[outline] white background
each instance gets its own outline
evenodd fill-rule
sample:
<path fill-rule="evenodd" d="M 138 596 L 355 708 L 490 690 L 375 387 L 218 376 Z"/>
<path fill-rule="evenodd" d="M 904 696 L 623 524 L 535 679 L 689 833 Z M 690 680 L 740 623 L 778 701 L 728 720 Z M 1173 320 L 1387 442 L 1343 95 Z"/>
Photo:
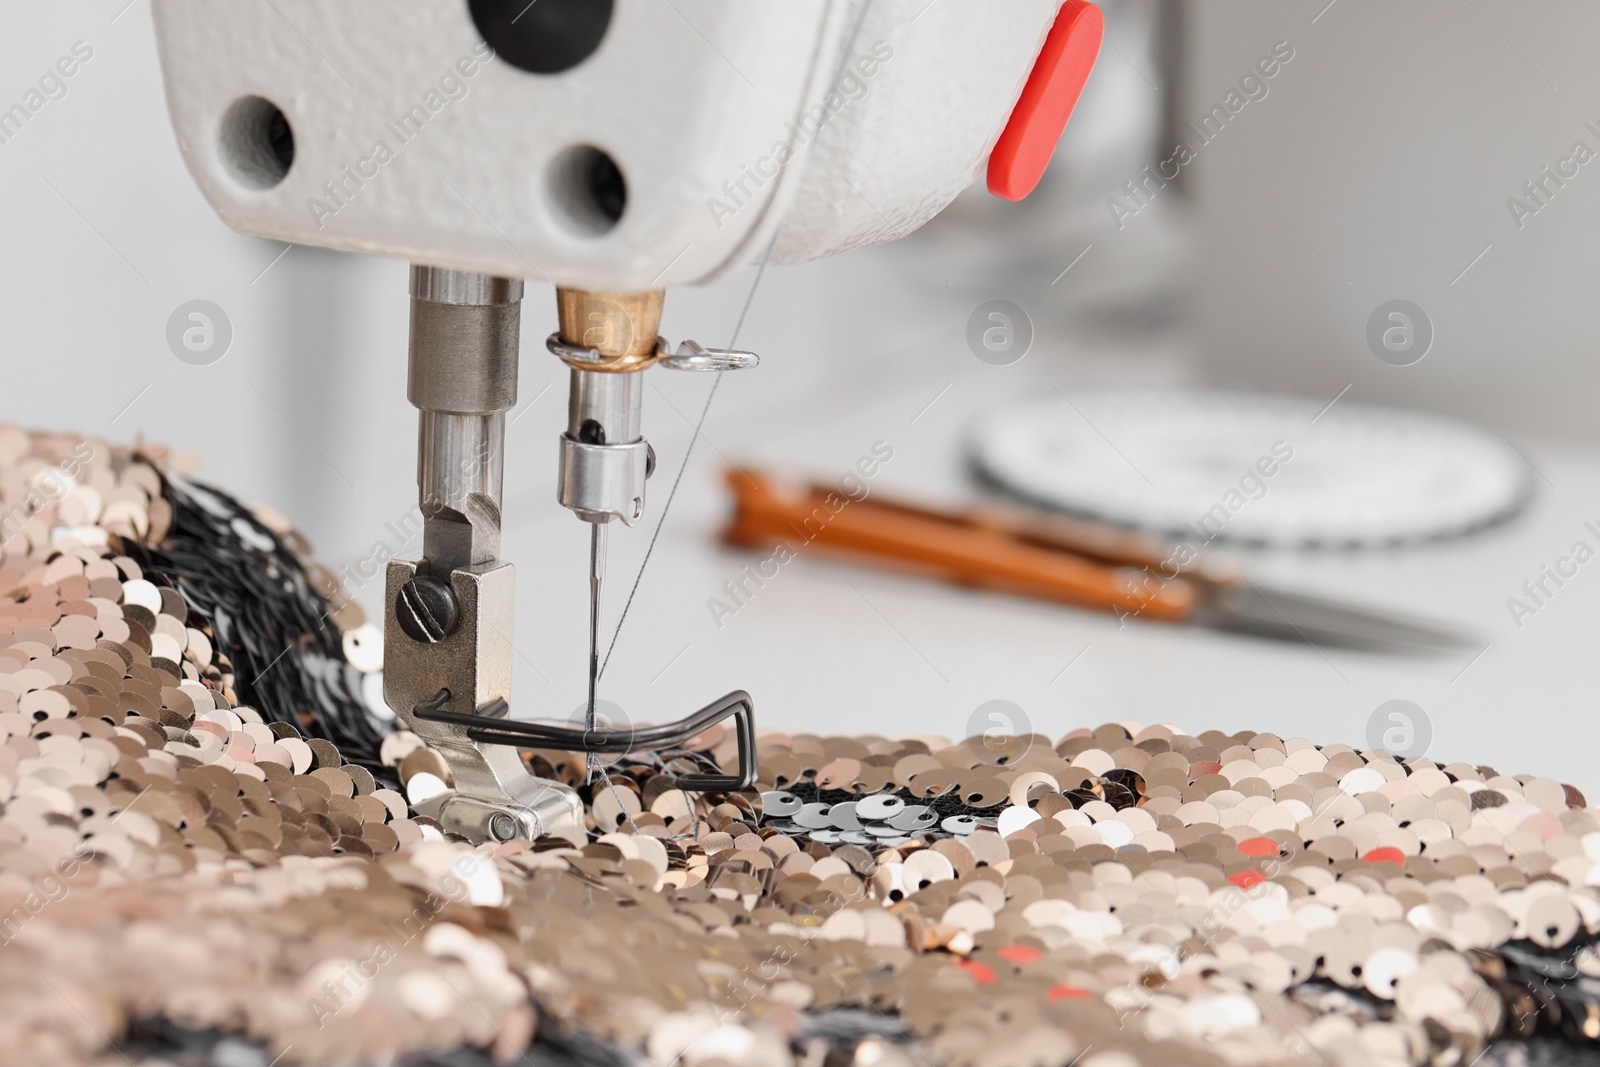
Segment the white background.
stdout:
<path fill-rule="evenodd" d="M 1122 171 L 1077 169 L 1076 197 L 1048 191 L 1030 212 L 973 199 L 940 226 L 905 243 L 766 274 L 737 340 L 765 357 L 759 371 L 725 378 L 601 689 L 640 722 L 676 717 L 735 686 L 751 690 L 764 725 L 794 730 L 961 733 L 983 700 L 1013 699 L 1045 733 L 1127 718 L 1362 743 L 1371 711 L 1390 698 L 1415 700 L 1431 717 L 1434 756 L 1552 774 L 1591 790 L 1599 563 L 1515 631 L 1504 601 L 1600 517 L 1592 361 L 1593 247 L 1600 175 L 1587 172 L 1521 234 L 1512 229 L 1502 201 L 1580 132 L 1595 39 L 1577 5 L 1338 2 L 1312 26 L 1320 1 L 1192 9 L 1185 106 L 1197 112 L 1278 38 L 1293 40 L 1298 57 L 1192 169 L 1199 242 L 1189 262 L 1173 259 L 1157 215 L 1114 231 L 1102 207 Z M 1428 659 L 1366 656 L 1116 620 L 830 564 L 805 552 L 719 630 L 705 603 L 753 557 L 717 548 L 725 460 L 779 461 L 818 475 L 841 473 L 880 439 L 896 450 L 874 490 L 957 498 L 966 491 L 958 435 L 971 414 L 1030 390 L 1089 382 L 1250 382 L 1305 396 L 1398 399 L 1476 419 L 1469 395 L 1543 472 L 1534 508 L 1516 523 L 1458 543 L 1411 551 L 1257 559 L 1261 579 L 1424 612 L 1478 628 L 1489 651 Z M 291 515 L 333 567 L 354 566 L 390 533 L 414 502 L 415 414 L 405 401 L 405 265 L 258 242 L 226 230 L 188 179 L 166 118 L 147 0 L 7 5 L 0 43 L 0 105 L 10 105 L 77 39 L 96 50 L 68 87 L 0 151 L 0 335 L 5 367 L 0 417 L 33 426 L 160 441 L 201 454 L 205 478 Z M 554 318 L 549 287 L 527 287 L 520 408 L 508 434 L 505 553 L 519 568 L 517 715 L 566 715 L 584 695 L 587 529 L 554 502 L 555 437 L 564 422 L 565 373 L 539 344 Z M 655 370 L 644 419 L 662 461 L 644 527 L 614 533 L 606 632 L 610 633 L 711 382 Z M 1115 305 L 1119 278 L 1159 282 L 1178 269 L 1194 279 L 1194 328 L 1118 330 L 1083 309 Z M 1432 310 L 1440 338 L 1428 360 L 1402 373 L 1371 359 L 1360 334 L 1372 305 L 1399 295 Z M 1038 335 L 1029 357 L 1008 369 L 980 364 L 963 340 L 968 313 L 990 297 L 1012 298 L 1032 311 Z M 748 272 L 712 288 L 670 293 L 664 332 L 725 345 L 755 276 Z M 209 368 L 179 363 L 164 342 L 168 314 L 195 297 L 222 305 L 234 324 L 232 351 Z M 1134 94 L 1159 76 L 1134 42 L 1113 40 L 1096 79 Z M 1456 287 L 1448 283 L 1485 244 L 1495 246 Z M 375 614 L 380 578 L 355 591 Z M 1054 286 L 1050 280 L 1089 244 L 1095 247 Z"/>

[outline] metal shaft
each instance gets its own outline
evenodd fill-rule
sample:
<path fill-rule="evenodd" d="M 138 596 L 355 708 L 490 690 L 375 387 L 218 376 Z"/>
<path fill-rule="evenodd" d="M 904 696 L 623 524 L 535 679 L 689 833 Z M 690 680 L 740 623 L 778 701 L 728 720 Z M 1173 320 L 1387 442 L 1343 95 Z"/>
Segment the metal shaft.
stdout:
<path fill-rule="evenodd" d="M 589 523 L 608 522 L 615 517 L 631 527 L 643 514 L 646 479 L 650 468 L 649 447 L 642 437 L 641 413 L 643 389 L 640 373 L 655 363 L 659 345 L 658 330 L 663 294 L 659 291 L 632 293 L 600 293 L 558 288 L 559 342 L 567 348 L 552 348 L 571 366 L 567 430 L 561 439 L 557 494 L 559 502 Z"/>
<path fill-rule="evenodd" d="M 427 511 L 453 511 L 465 515 L 468 498 L 475 494 L 485 495 L 496 501 L 502 500 L 504 461 L 504 413 L 464 414 L 425 410 L 419 413 L 419 498 Z"/>
<path fill-rule="evenodd" d="M 591 525 L 589 661 L 586 727 L 596 726 L 596 690 L 600 667 L 599 618 L 602 602 L 608 524 L 615 518 L 631 527 L 643 514 L 645 485 L 652 463 L 649 447 L 642 437 L 642 372 L 657 360 L 658 330 L 663 294 L 659 291 L 631 293 L 599 293 L 558 288 L 559 339 L 570 348 L 562 355 L 571 365 L 567 430 L 561 440 L 557 495 L 559 502 Z"/>
<path fill-rule="evenodd" d="M 567 433 L 573 438 L 595 444 L 629 444 L 642 439 L 642 421 L 643 377 L 639 372 L 623 373 L 574 369 L 570 371 Z"/>
<path fill-rule="evenodd" d="M 515 405 L 522 281 L 413 264 L 408 397 L 419 410 L 418 487 L 424 518 L 424 557 L 435 576 L 444 577 L 455 568 L 492 562 L 499 559 L 505 412 Z"/>

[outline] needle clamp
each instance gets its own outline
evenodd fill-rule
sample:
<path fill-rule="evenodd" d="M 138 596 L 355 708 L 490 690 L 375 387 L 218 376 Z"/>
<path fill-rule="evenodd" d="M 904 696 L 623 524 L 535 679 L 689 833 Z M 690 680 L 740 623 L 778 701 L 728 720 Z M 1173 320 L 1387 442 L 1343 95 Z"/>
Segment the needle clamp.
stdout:
<path fill-rule="evenodd" d="M 559 503 L 591 521 L 590 516 L 615 516 L 631 528 L 643 514 L 646 480 L 649 474 L 649 444 L 643 440 L 620 444 L 589 444 L 563 434 L 560 439 L 560 456 L 557 495 Z"/>

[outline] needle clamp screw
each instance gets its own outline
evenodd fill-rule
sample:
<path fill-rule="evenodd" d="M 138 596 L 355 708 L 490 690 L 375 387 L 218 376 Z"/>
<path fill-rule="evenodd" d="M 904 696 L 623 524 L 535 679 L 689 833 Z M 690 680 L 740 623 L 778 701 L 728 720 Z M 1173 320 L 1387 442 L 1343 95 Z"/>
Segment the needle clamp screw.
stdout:
<path fill-rule="evenodd" d="M 415 641 L 426 644 L 438 643 L 451 634 L 459 621 L 459 609 L 454 592 L 446 582 L 430 575 L 415 575 L 402 587 L 397 597 L 396 617 L 402 630 Z"/>

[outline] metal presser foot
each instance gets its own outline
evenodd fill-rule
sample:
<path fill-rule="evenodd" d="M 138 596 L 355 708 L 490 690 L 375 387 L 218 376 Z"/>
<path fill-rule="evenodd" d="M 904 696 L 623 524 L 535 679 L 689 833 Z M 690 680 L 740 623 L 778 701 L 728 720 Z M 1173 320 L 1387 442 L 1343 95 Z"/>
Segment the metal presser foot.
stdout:
<path fill-rule="evenodd" d="M 558 290 L 562 329 L 546 345 L 572 367 L 568 432 L 561 438 L 559 500 L 591 525 L 588 716 L 580 729 L 510 719 L 514 576 L 512 565 L 499 559 L 505 413 L 515 405 L 521 281 L 413 265 L 408 397 L 419 410 L 418 483 L 424 522 L 423 559 L 389 562 L 385 595 L 385 699 L 407 726 L 443 757 L 454 776 L 454 791 L 417 806 L 446 830 L 476 841 L 524 839 L 584 826 L 583 804 L 570 786 L 530 775 L 515 749 L 525 747 L 614 755 L 681 745 L 723 718 L 735 717 L 740 773 L 681 775 L 678 785 L 693 792 L 746 789 L 758 775 L 753 709 L 749 694 L 735 690 L 675 724 L 614 730 L 596 725 L 594 711 L 605 524 L 616 518 L 631 527 L 643 513 L 645 480 L 653 469 L 653 455 L 640 433 L 640 372 L 657 362 L 683 370 L 723 370 L 755 365 L 754 354 L 709 350 L 687 341 L 674 354 L 656 333 L 662 293 L 598 294 Z"/>
<path fill-rule="evenodd" d="M 413 265 L 408 397 L 419 410 L 418 483 L 424 526 L 422 560 L 389 562 L 385 595 L 385 699 L 411 730 L 444 758 L 454 777 L 454 791 L 419 806 L 446 830 L 476 841 L 533 837 L 583 825 L 582 803 L 570 787 L 530 775 L 514 748 L 478 745 L 463 726 L 415 717 L 411 710 L 427 702 L 474 719 L 488 711 L 505 716 L 511 687 L 514 570 L 499 558 L 505 413 L 515 405 L 522 281 Z"/>

